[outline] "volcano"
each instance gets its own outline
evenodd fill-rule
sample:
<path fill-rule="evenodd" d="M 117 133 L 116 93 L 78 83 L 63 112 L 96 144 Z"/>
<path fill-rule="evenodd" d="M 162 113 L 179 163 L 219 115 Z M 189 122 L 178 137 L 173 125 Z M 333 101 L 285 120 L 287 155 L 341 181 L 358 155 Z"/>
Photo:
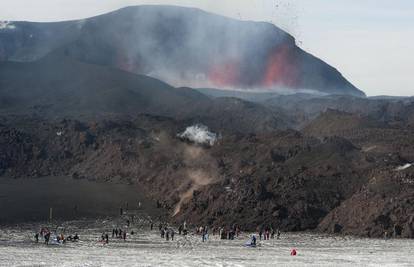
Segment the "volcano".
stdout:
<path fill-rule="evenodd" d="M 164 81 L 176 87 L 185 86 L 189 87 L 271 91 L 290 90 L 294 92 L 301 90 L 311 90 L 331 94 L 344 94 L 362 97 L 366 95 L 349 82 L 334 68 L 296 46 L 295 39 L 290 35 L 274 25 L 269 23 L 236 20 L 202 11 L 198 9 L 168 6 L 138 6 L 124 8 L 110 13 L 83 20 L 50 23 L 8 22 L 8 27 L 0 28 L 0 60 L 11 61 L 34 61 L 52 53 L 64 55 L 86 63 L 110 66 L 137 74 L 147 75 Z"/>

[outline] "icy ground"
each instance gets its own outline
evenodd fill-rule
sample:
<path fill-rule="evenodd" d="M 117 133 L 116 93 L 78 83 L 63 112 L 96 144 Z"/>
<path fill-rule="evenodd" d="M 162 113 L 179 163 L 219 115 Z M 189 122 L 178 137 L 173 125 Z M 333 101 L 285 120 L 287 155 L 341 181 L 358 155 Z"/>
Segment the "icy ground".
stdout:
<path fill-rule="evenodd" d="M 147 224 L 136 223 L 127 231 L 138 231 L 134 236 L 128 235 L 126 242 L 110 238 L 108 246 L 98 242 L 104 228 L 108 231 L 117 225 L 110 221 L 87 223 L 83 221 L 75 221 L 59 225 L 58 231 L 64 231 L 66 235 L 78 233 L 82 241 L 75 243 L 70 242 L 63 245 L 52 245 L 36 244 L 33 240 L 34 232 L 41 226 L 28 224 L 11 227 L 0 227 L 0 266 L 153 266 L 355 266 L 414 266 L 414 241 L 398 239 L 392 240 L 366 239 L 335 237 L 304 233 L 283 233 L 280 240 L 261 241 L 261 247 L 255 248 L 243 247 L 249 235 L 245 234 L 234 241 L 224 241 L 212 236 L 207 243 L 202 243 L 199 236 L 191 235 L 186 238 L 176 235 L 174 241 L 166 241 L 160 238 L 156 230 L 149 232 Z M 298 256 L 290 256 L 290 248 L 297 248 Z"/>

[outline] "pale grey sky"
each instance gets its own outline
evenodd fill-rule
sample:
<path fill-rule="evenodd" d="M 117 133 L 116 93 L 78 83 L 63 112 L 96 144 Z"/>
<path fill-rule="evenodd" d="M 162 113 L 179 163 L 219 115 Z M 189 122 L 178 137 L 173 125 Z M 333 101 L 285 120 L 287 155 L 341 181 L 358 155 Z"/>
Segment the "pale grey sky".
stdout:
<path fill-rule="evenodd" d="M 104 0 L 0 0 L 0 20 L 54 21 L 84 18 L 108 12 L 125 6 L 143 4 L 165 4 L 196 7 L 209 11 L 240 19 L 262 21 L 269 21 L 284 29 L 296 37 L 298 45 L 307 51 L 321 58 L 341 71 L 344 76 L 369 95 L 414 95 L 414 76 L 412 72 L 414 61 L 414 1 L 409 0 L 259 0 Z"/>

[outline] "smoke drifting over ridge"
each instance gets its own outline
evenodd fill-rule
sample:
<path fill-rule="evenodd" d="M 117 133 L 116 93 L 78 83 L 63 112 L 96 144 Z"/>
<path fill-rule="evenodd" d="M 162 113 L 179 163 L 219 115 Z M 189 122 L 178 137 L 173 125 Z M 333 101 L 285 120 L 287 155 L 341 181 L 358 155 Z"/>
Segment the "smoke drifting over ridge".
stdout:
<path fill-rule="evenodd" d="M 287 49 L 279 50 L 280 45 L 288 44 L 294 46 L 294 41 L 291 36 L 270 24 L 264 23 L 255 23 L 238 21 L 207 13 L 197 9 L 189 9 L 174 7 L 158 7 L 144 6 L 118 11 L 123 15 L 118 17 L 118 12 L 111 13 L 107 17 L 99 17 L 85 26 L 84 32 L 89 35 L 94 29 L 95 24 L 104 25 L 106 33 L 113 37 L 107 36 L 95 40 L 87 38 L 77 43 L 78 47 L 89 47 L 92 43 L 98 43 L 98 47 L 110 47 L 114 41 L 118 47 L 114 55 L 116 66 L 127 71 L 145 74 L 155 77 L 177 86 L 235 88 L 284 86 L 292 84 L 290 74 L 284 67 L 289 64 L 286 54 Z M 95 58 L 98 62 L 103 58 Z"/>
<path fill-rule="evenodd" d="M 0 58 L 12 59 L 18 61 L 41 58 L 51 52 L 74 58 L 84 62 L 114 67 L 130 72 L 152 76 L 178 87 L 187 87 L 251 90 L 279 90 L 283 89 L 302 90 L 315 90 L 327 93 L 342 94 L 364 95 L 341 75 L 337 70 L 297 47 L 292 36 L 270 23 L 260 22 L 242 21 L 208 13 L 198 9 L 167 6 L 138 6 L 126 8 L 103 15 L 84 20 L 61 23 L 35 24 L 14 23 L 16 29 L 12 32 L 0 33 Z M 41 31 L 31 39 L 24 33 L 33 31 Z"/>

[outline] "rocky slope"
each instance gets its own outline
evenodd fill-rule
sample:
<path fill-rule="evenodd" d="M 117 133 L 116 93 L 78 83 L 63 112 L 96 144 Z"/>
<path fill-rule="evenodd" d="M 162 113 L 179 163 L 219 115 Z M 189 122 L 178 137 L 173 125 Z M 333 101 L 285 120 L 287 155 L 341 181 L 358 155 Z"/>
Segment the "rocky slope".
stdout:
<path fill-rule="evenodd" d="M 414 211 L 413 207 L 414 199 L 414 181 L 413 168 L 409 165 L 403 165 L 397 168 L 375 171 L 370 176 L 369 182 L 338 207 L 331 211 L 318 226 L 320 230 L 335 233 L 355 234 L 364 236 L 375 237 L 396 237 L 401 236 L 407 238 L 414 238 Z"/>
<path fill-rule="evenodd" d="M 412 218 L 411 203 L 414 193 L 411 167 L 402 167 L 408 162 L 413 150 L 411 139 L 413 135 L 397 129 L 393 132 L 405 136 L 404 140 L 394 139 L 394 144 L 389 144 L 379 135 L 376 140 L 370 136 L 370 131 L 360 133 L 358 137 L 312 136 L 292 130 L 275 130 L 270 133 L 244 133 L 218 132 L 219 139 L 212 146 L 200 145 L 182 139 L 176 136 L 188 126 L 187 122 L 168 118 L 143 115 L 132 118 L 119 117 L 103 120 L 94 120 L 81 122 L 74 120 L 47 121 L 33 117 L 3 117 L 0 123 L 0 171 L 8 177 L 70 176 L 80 179 L 134 183 L 140 186 L 154 202 L 158 200 L 170 213 L 173 221 L 220 226 L 238 224 L 244 229 L 254 230 L 258 227 L 271 225 L 286 230 L 294 231 L 316 229 L 326 232 L 366 235 L 377 237 L 398 228 L 397 236 L 412 237 L 411 230 Z"/>

